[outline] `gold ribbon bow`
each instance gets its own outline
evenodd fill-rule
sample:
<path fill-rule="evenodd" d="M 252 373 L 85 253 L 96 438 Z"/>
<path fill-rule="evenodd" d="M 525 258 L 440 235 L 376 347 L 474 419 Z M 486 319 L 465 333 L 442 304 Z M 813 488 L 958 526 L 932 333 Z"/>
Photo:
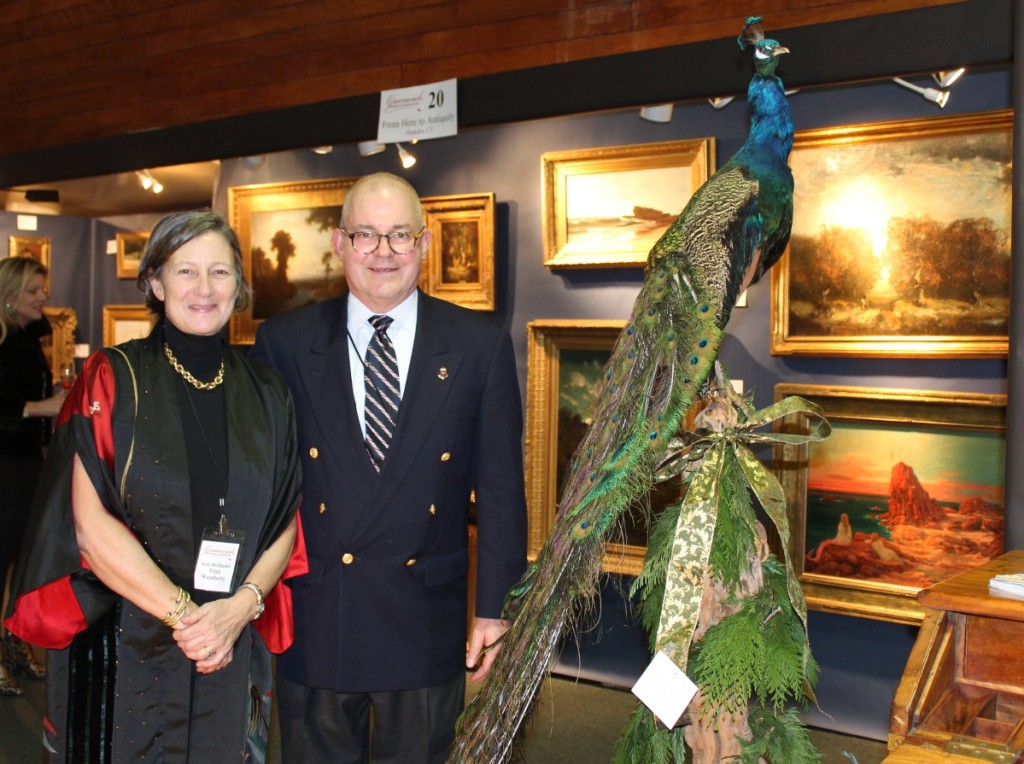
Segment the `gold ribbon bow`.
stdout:
<path fill-rule="evenodd" d="M 727 459 L 736 459 L 752 490 L 777 529 L 781 542 L 787 578 L 787 591 L 794 610 L 807 628 L 806 605 L 800 585 L 793 571 L 788 552 L 789 527 L 783 490 L 778 480 L 754 455 L 749 446 L 755 444 L 785 444 L 796 445 L 824 440 L 832 431 L 819 406 L 793 395 L 750 415 L 747 420 L 721 432 L 708 433 L 692 445 L 691 453 L 701 453 L 701 462 L 691 480 L 679 514 L 666 576 L 664 595 L 655 648 L 664 651 L 685 672 L 694 631 L 698 622 L 704 580 L 719 511 L 719 480 Z M 807 421 L 807 431 L 802 433 L 773 432 L 761 433 L 754 430 L 792 415 L 802 415 Z"/>

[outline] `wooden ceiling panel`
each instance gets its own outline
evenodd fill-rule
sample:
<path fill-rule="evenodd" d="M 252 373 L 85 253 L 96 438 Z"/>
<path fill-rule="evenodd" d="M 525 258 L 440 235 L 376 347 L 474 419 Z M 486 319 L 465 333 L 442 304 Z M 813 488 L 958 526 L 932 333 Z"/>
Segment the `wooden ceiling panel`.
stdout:
<path fill-rule="evenodd" d="M 374 93 L 379 90 L 456 77 L 460 79 L 735 36 L 750 0 L 468 0 L 147 0 L 5 0 L 0 18 L 0 95 L 6 107 L 0 115 L 0 152 L 13 154 L 66 144 Z M 763 0 L 759 4 L 771 30 L 950 3 L 957 0 Z"/>

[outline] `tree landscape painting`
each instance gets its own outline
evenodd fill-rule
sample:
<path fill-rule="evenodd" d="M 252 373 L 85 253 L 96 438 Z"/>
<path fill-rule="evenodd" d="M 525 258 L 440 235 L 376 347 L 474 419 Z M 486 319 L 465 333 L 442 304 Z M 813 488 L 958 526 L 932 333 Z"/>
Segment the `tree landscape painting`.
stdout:
<path fill-rule="evenodd" d="M 252 212 L 251 220 L 251 260 L 254 297 L 252 316 L 254 320 L 263 320 L 288 311 L 341 294 L 345 285 L 341 263 L 333 249 L 330 235 L 340 223 L 341 206 Z"/>
<path fill-rule="evenodd" d="M 876 423 L 857 423 L 832 419 L 832 436 L 824 442 L 812 444 L 808 456 L 806 528 L 804 572 L 920 589 L 992 559 L 1003 552 L 1004 492 L 1004 433 L 948 427 L 926 428 Z"/>
<path fill-rule="evenodd" d="M 778 274 L 773 274 L 773 352 L 841 353 L 848 340 L 865 340 L 851 354 L 868 355 L 889 340 L 918 341 L 981 339 L 1005 354 L 1009 317 L 1011 178 L 1011 139 L 1009 114 L 938 119 L 797 133 L 791 158 L 795 184 L 793 229 L 787 257 Z M 926 354 L 921 345 L 907 355 Z"/>

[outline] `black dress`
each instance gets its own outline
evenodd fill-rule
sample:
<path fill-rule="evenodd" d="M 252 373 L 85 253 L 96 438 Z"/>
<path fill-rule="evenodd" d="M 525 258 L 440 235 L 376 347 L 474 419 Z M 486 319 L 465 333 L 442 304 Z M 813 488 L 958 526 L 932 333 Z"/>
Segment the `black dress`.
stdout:
<path fill-rule="evenodd" d="M 217 461 L 206 480 L 196 458 L 211 461 L 205 443 L 197 446 L 191 425 L 197 418 L 163 352 L 164 330 L 159 325 L 151 337 L 100 351 L 88 359 L 57 424 L 44 477 L 46 488 L 36 501 L 26 543 L 35 551 L 17 566 L 11 589 L 12 603 L 6 625 L 14 633 L 49 648 L 46 740 L 55 750 L 48 762 L 151 762 L 155 764 L 207 764 L 260 759 L 265 752 L 270 686 L 270 649 L 280 650 L 264 640 L 264 630 L 286 619 L 290 642 L 291 608 L 274 615 L 271 602 L 285 587 L 280 584 L 267 594 L 267 612 L 239 635 L 231 665 L 212 674 L 197 674 L 161 622 L 105 588 L 90 572 L 82 569 L 69 504 L 71 464 L 77 454 L 107 510 L 126 524 L 172 581 L 193 591 L 194 527 L 207 522 L 192 504 L 224 496 L 229 528 L 246 533 L 231 591 L 296 514 L 300 484 L 293 403 L 280 377 L 231 348 L 222 348 L 225 368 L 221 410 L 210 416 L 196 397 L 197 410 Z M 177 350 L 201 365 L 196 349 L 179 346 Z"/>
<path fill-rule="evenodd" d="M 22 418 L 25 402 L 45 399 L 53 394 L 51 371 L 42 350 L 40 339 L 52 333 L 49 321 L 44 317 L 20 329 L 10 330 L 0 347 L 0 498 L 0 582 L 5 577 L 21 546 L 34 492 L 41 472 L 44 446 L 48 443 L 51 424 L 50 419 L 41 417 Z"/>

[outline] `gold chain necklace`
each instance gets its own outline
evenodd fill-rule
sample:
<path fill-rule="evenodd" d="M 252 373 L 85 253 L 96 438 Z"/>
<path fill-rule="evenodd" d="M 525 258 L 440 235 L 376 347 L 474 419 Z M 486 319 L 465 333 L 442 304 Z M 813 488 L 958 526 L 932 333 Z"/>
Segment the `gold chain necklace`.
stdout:
<path fill-rule="evenodd" d="M 168 343 L 164 342 L 164 353 L 171 365 L 183 378 L 197 389 L 202 390 L 213 390 L 223 382 L 225 366 L 222 358 L 219 370 L 215 378 L 209 382 L 201 382 L 183 367 L 173 354 Z"/>

